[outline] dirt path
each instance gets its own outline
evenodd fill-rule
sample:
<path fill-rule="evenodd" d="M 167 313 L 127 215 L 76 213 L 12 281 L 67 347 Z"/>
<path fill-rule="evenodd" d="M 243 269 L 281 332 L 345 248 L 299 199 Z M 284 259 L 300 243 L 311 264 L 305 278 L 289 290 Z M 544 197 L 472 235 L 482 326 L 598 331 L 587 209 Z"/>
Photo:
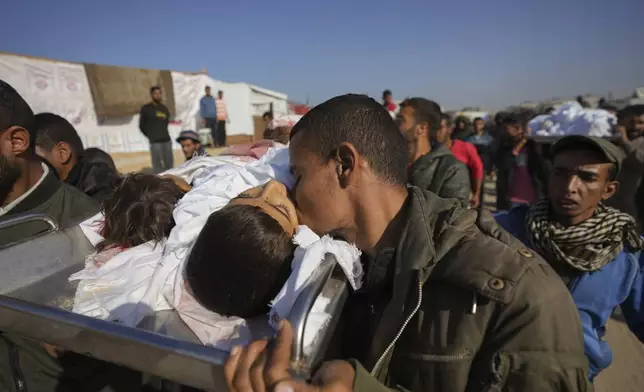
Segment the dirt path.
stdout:
<path fill-rule="evenodd" d="M 136 152 L 132 153 L 112 153 L 111 155 L 120 173 L 128 173 L 151 169 L 151 157 L 149 152 Z M 176 166 L 184 162 L 185 158 L 180 150 L 173 150 L 174 156 L 174 165 Z M 216 155 L 223 149 L 207 149 L 208 153 L 212 155 Z"/>
<path fill-rule="evenodd" d="M 625 323 L 617 316 L 607 324 L 607 339 L 613 351 L 613 362 L 611 366 L 599 375 L 595 382 L 595 392 L 640 392 L 644 391 L 644 346 L 629 330 Z"/>

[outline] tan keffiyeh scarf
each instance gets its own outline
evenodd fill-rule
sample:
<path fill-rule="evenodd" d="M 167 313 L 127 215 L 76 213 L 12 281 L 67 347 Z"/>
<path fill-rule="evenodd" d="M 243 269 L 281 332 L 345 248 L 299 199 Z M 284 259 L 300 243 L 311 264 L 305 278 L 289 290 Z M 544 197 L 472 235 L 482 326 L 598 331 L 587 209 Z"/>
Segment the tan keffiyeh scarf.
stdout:
<path fill-rule="evenodd" d="M 635 221 L 631 216 L 613 208 L 600 204 L 593 217 L 575 226 L 566 227 L 549 219 L 550 205 L 548 199 L 542 199 L 532 206 L 526 217 L 526 225 L 532 246 L 540 254 L 550 262 L 560 262 L 580 271 L 595 271 L 612 261 L 624 248 L 634 251 L 641 251 L 644 247 L 644 241 L 638 234 Z"/>

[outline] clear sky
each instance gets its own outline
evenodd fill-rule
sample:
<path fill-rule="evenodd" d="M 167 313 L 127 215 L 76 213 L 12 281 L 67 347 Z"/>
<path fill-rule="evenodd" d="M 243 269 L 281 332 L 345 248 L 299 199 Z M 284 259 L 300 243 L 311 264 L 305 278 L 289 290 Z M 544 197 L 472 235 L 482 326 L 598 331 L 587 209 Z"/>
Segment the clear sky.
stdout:
<path fill-rule="evenodd" d="M 362 92 L 379 98 L 383 89 L 392 89 L 396 99 L 412 96 L 423 96 L 437 100 L 446 107 L 455 109 L 467 105 L 481 105 L 496 108 L 526 100 L 573 96 L 583 93 L 606 94 L 612 90 L 616 95 L 628 93 L 636 86 L 644 86 L 644 0 L 419 0 L 415 1 L 373 0 L 232 0 L 155 0 L 58 0 L 1 1 L 0 51 L 72 61 L 196 72 L 205 66 L 213 78 L 228 81 L 244 81 L 288 94 L 291 99 L 316 103 L 345 92 Z"/>

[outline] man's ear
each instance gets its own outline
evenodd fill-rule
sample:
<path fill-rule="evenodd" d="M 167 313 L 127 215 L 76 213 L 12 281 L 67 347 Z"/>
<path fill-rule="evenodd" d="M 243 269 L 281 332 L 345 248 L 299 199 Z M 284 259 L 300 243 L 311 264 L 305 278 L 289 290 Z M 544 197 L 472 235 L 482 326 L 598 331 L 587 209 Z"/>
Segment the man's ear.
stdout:
<path fill-rule="evenodd" d="M 619 189 L 619 182 L 615 181 L 608 181 L 604 189 L 604 191 L 602 195 L 602 200 L 607 200 L 613 196 Z"/>
<path fill-rule="evenodd" d="M 429 127 L 427 123 L 422 123 L 415 125 L 414 131 L 416 136 L 418 137 L 425 136 L 429 134 Z"/>
<path fill-rule="evenodd" d="M 31 141 L 30 135 L 28 131 L 23 128 L 18 126 L 14 126 L 6 130 L 9 134 L 9 138 L 11 141 L 11 151 L 17 155 L 30 151 Z"/>
<path fill-rule="evenodd" d="M 340 185 L 345 188 L 354 180 L 357 166 L 360 158 L 360 156 L 357 150 L 353 144 L 346 142 L 340 145 L 336 150 L 334 158 L 336 165 L 336 171 Z"/>
<path fill-rule="evenodd" d="M 54 147 L 52 154 L 60 163 L 65 164 L 69 163 L 72 157 L 72 150 L 68 143 L 64 142 L 58 142 Z"/>

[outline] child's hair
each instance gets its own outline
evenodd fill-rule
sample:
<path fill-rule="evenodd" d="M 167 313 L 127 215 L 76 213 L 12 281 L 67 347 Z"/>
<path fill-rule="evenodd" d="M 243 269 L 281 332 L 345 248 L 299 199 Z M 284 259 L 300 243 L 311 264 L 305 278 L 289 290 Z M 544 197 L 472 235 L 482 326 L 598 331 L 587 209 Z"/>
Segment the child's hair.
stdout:
<path fill-rule="evenodd" d="M 288 144 L 290 137 L 290 132 L 292 128 L 291 126 L 280 126 L 273 128 L 265 128 L 263 135 L 263 139 L 268 140 L 276 141 L 283 144 Z"/>
<path fill-rule="evenodd" d="M 130 248 L 151 241 L 159 241 L 168 236 L 175 223 L 173 219 L 173 211 L 176 204 L 185 193 L 170 179 L 166 179 L 150 174 L 137 173 L 125 176 L 119 179 L 111 196 L 102 203 L 102 211 L 105 217 L 104 223 L 101 233 L 104 240 L 97 245 L 97 251 L 101 251 L 107 248 L 116 247 Z"/>
<path fill-rule="evenodd" d="M 247 205 L 229 205 L 210 215 L 195 244 L 188 258 L 185 274 L 189 286 L 195 299 L 206 308 L 221 315 L 248 318 L 259 316 L 268 313 L 269 303 L 277 294 L 288 278 L 295 247 L 290 236 L 278 222 L 258 207 Z"/>

